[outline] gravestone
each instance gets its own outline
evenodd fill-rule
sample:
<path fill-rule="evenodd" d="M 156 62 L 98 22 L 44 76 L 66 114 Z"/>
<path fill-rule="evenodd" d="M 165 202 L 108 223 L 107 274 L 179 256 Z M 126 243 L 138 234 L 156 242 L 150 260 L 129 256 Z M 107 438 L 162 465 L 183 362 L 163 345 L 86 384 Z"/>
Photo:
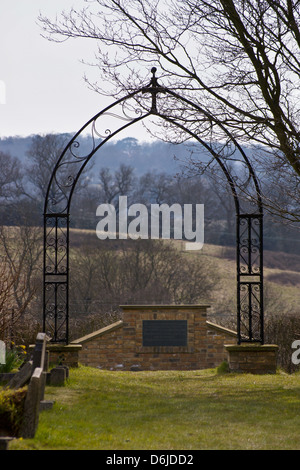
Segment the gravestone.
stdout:
<path fill-rule="evenodd" d="M 27 362 L 9 382 L 6 386 L 6 388 L 18 389 L 29 383 L 24 405 L 24 409 L 22 421 L 18 437 L 27 438 L 33 438 L 35 435 L 39 419 L 39 412 L 42 410 L 51 408 L 53 406 L 53 402 L 45 401 L 44 396 L 47 374 L 48 365 L 46 347 L 47 340 L 50 339 L 43 333 L 39 333 L 36 339 L 36 343 L 33 351 L 31 360 Z M 4 436 L 3 438 L 0 438 L 0 448 L 7 449 L 9 441 L 13 438 Z"/>
<path fill-rule="evenodd" d="M 6 385 L 5 388 L 16 389 L 20 388 L 26 385 L 29 381 L 32 374 L 32 369 L 33 363 L 32 361 L 28 361 L 11 379 Z"/>
<path fill-rule="evenodd" d="M 49 379 L 47 383 L 50 385 L 57 386 L 64 385 L 67 375 L 67 371 L 66 367 L 61 367 L 59 366 L 52 369 L 51 370 Z"/>
<path fill-rule="evenodd" d="M 20 432 L 20 437 L 25 438 L 33 438 L 35 435 L 39 420 L 40 402 L 41 391 L 43 387 L 43 368 L 36 368 L 33 373 L 31 377 L 27 392 L 24 406 L 24 410 L 23 419 Z"/>
<path fill-rule="evenodd" d="M 9 443 L 15 438 L 8 436 L 0 436 L 0 450 L 8 450 Z"/>

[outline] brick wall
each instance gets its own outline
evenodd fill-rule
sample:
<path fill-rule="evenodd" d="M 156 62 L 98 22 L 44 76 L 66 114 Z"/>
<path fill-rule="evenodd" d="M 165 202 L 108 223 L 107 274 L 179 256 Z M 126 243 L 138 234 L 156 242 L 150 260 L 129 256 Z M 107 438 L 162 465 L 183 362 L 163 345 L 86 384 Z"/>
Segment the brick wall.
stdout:
<path fill-rule="evenodd" d="M 213 324 L 207 321 L 207 309 L 210 306 L 202 305 L 173 306 L 167 305 L 164 306 L 123 306 L 123 320 L 109 326 L 77 340 L 72 344 L 81 344 L 82 348 L 79 353 L 79 362 L 85 365 L 111 370 L 190 370 L 216 367 L 228 358 L 223 344 L 236 344 L 236 333 Z M 183 320 L 187 322 L 187 341 L 185 346 L 143 346 L 143 320 Z"/>
<path fill-rule="evenodd" d="M 105 369 L 116 368 L 117 365 L 123 363 L 123 322 L 120 321 L 75 341 L 71 344 L 81 344 L 82 348 L 79 354 L 79 363 L 93 367 L 99 367 Z"/>
<path fill-rule="evenodd" d="M 276 345 L 241 344 L 243 345 L 227 345 L 225 348 L 228 353 L 229 370 L 233 372 L 240 372 L 256 374 L 275 374 L 277 369 L 278 346 Z"/>

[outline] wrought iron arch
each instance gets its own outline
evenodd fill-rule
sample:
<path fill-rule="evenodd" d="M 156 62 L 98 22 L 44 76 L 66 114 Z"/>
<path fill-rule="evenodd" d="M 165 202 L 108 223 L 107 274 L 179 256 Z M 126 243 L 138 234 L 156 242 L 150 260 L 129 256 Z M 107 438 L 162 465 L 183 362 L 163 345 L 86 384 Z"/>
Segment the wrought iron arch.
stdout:
<path fill-rule="evenodd" d="M 175 118 L 158 111 L 157 106 L 157 94 L 163 93 L 194 108 L 209 120 L 222 127 L 221 123 L 213 116 L 193 102 L 169 89 L 159 85 L 153 68 L 150 84 L 133 92 L 109 105 L 89 120 L 71 139 L 60 156 L 54 168 L 48 185 L 44 207 L 44 255 L 43 327 L 43 331 L 49 334 L 52 342 L 69 344 L 69 276 L 70 272 L 69 255 L 70 204 L 79 178 L 88 163 L 96 152 L 108 141 L 123 130 L 152 115 L 156 115 L 185 132 L 203 145 L 217 162 L 225 175 L 234 199 L 237 219 L 236 228 L 237 268 L 237 324 L 238 342 L 264 342 L 263 327 L 263 209 L 259 185 L 251 164 L 245 153 L 236 140 L 222 128 L 241 155 L 254 188 L 254 210 L 245 212 L 241 210 L 241 197 L 238 193 L 236 181 L 229 170 L 225 159 L 196 133 L 186 127 Z M 151 93 L 151 109 L 138 109 L 131 114 L 135 106 L 129 102 L 136 103 L 137 95 Z M 115 130 L 104 129 L 102 133 L 98 127 L 100 119 L 114 116 L 119 124 L 121 119 L 125 124 L 115 126 Z M 91 136 L 91 147 L 88 152 L 82 153 L 80 139 L 88 130 Z M 115 109 L 119 107 L 121 111 L 117 115 Z"/>

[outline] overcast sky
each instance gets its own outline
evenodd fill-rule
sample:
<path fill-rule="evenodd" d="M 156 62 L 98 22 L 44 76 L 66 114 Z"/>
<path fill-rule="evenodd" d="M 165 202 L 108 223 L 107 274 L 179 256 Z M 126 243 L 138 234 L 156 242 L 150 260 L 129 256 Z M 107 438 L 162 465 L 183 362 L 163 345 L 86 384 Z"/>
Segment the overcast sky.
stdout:
<path fill-rule="evenodd" d="M 67 132 L 76 132 L 87 120 L 113 101 L 108 98 L 103 97 L 88 89 L 83 79 L 85 71 L 90 77 L 91 68 L 81 63 L 81 59 L 92 60 L 95 49 L 95 45 L 92 40 L 69 40 L 63 43 L 56 43 L 48 41 L 41 36 L 41 29 L 37 22 L 37 18 L 40 12 L 52 18 L 63 10 L 68 11 L 71 6 L 80 8 L 85 3 L 81 0 L 0 0 L 0 138 L 9 136 Z M 127 134 L 137 135 L 136 130 L 131 129 Z"/>

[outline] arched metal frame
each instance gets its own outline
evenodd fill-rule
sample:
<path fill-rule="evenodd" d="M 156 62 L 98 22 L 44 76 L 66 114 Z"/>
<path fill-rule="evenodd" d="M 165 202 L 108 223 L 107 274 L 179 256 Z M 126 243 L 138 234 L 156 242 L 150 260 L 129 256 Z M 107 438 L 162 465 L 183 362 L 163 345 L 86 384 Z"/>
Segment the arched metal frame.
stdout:
<path fill-rule="evenodd" d="M 242 211 L 236 183 L 224 160 L 214 149 L 196 134 L 172 117 L 159 113 L 157 107 L 157 93 L 164 93 L 183 103 L 192 107 L 227 133 L 219 121 L 199 106 L 167 88 L 160 86 L 155 76 L 156 69 L 154 67 L 150 84 L 118 100 L 98 113 L 83 126 L 69 142 L 55 165 L 48 185 L 44 208 L 44 286 L 43 309 L 43 331 L 48 333 L 54 343 L 69 344 L 69 250 L 70 204 L 79 178 L 88 163 L 96 152 L 109 140 L 128 127 L 152 115 L 156 115 L 187 133 L 207 149 L 220 166 L 228 182 L 234 199 L 236 212 L 237 286 L 237 328 L 238 344 L 245 342 L 255 342 L 264 343 L 263 304 L 263 209 L 259 185 L 251 164 L 245 153 L 232 136 L 227 134 L 241 155 L 254 187 L 255 197 L 255 210 L 247 213 Z M 151 107 L 149 111 L 138 111 L 135 117 L 129 115 L 126 106 L 129 101 L 135 99 L 138 95 L 151 93 Z M 112 131 L 106 130 L 102 134 L 97 127 L 100 118 L 115 117 L 125 122 Z M 85 154 L 80 154 L 80 137 L 89 130 L 92 140 L 91 150 Z M 121 114 L 114 113 L 115 107 L 121 107 Z"/>

